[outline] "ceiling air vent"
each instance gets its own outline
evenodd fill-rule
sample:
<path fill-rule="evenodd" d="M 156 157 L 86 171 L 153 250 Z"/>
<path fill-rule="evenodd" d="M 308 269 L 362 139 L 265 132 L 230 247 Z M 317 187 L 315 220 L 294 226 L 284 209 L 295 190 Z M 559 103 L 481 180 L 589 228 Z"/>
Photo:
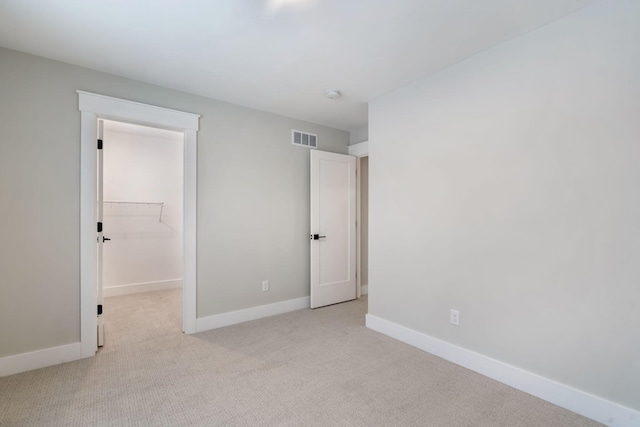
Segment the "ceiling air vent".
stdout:
<path fill-rule="evenodd" d="M 318 138 L 317 135 L 303 132 L 296 130 L 292 130 L 292 145 L 304 146 L 310 148 L 317 148 L 317 142 Z"/>

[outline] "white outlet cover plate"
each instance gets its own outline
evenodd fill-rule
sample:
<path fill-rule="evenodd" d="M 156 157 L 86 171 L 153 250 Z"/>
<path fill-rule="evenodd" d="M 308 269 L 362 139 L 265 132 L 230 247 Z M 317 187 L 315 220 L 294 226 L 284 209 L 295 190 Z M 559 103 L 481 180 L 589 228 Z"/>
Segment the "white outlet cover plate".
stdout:
<path fill-rule="evenodd" d="M 451 309 L 450 312 L 450 322 L 452 325 L 459 326 L 460 322 L 460 314 L 459 310 L 455 310 Z"/>

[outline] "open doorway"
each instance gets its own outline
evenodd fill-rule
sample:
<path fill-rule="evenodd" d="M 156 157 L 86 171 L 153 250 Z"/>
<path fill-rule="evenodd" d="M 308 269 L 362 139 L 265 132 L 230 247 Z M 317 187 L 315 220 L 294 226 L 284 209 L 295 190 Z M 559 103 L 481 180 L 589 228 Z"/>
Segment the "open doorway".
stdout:
<path fill-rule="evenodd" d="M 357 298 L 368 294 L 368 261 L 369 255 L 368 250 L 369 232 L 368 234 L 369 212 L 369 145 L 368 141 L 364 141 L 348 146 L 348 154 L 357 157 L 357 255 Z"/>
<path fill-rule="evenodd" d="M 92 357 L 97 350 L 99 318 L 96 314 L 96 307 L 101 314 L 97 296 L 98 243 L 96 245 L 96 221 L 98 217 L 97 206 L 97 182 L 96 141 L 98 133 L 98 120 L 102 118 L 146 125 L 178 131 L 183 134 L 184 175 L 183 250 L 183 317 L 182 330 L 186 333 L 195 333 L 197 329 L 196 306 L 196 231 L 197 133 L 199 126 L 199 115 L 97 94 L 78 90 L 78 106 L 81 113 L 81 129 L 80 232 L 80 272 L 81 290 L 80 294 L 81 316 L 80 334 L 81 340 L 80 357 Z M 98 223 L 98 239 L 104 236 Z"/>
<path fill-rule="evenodd" d="M 183 133 L 111 120 L 103 120 L 102 153 L 103 160 L 102 177 L 103 236 L 109 239 L 103 244 L 102 274 L 105 320 L 105 333 L 111 342 L 126 341 L 128 335 L 180 332 L 182 319 L 183 256 L 182 251 L 183 227 Z"/>

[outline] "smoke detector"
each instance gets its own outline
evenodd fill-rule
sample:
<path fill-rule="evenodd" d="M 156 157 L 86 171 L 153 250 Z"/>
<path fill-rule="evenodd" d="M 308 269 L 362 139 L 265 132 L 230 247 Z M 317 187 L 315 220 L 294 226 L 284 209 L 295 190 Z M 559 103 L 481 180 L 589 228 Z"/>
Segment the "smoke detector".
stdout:
<path fill-rule="evenodd" d="M 337 90 L 328 90 L 325 92 L 325 96 L 330 99 L 336 99 L 340 97 L 341 95 L 341 93 Z"/>

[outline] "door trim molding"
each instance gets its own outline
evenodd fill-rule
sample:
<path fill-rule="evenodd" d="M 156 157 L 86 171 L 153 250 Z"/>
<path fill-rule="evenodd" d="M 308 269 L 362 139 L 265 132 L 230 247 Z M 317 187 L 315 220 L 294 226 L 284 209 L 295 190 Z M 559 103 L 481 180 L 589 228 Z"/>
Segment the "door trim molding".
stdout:
<path fill-rule="evenodd" d="M 368 156 L 369 154 L 369 144 L 368 140 L 363 142 L 359 143 L 348 146 L 348 154 L 353 156 L 360 157 Z"/>
<path fill-rule="evenodd" d="M 362 220 L 361 203 L 361 192 L 362 188 L 361 183 L 361 158 L 369 156 L 369 144 L 367 140 L 363 142 L 348 146 L 348 154 L 357 157 L 356 169 L 357 171 L 356 190 L 357 198 L 357 212 L 356 216 L 357 220 L 357 225 L 356 229 L 357 237 L 357 246 L 356 253 L 357 259 L 356 268 L 357 276 L 356 280 L 357 298 L 360 298 L 364 295 L 368 295 L 368 285 L 366 291 L 362 285 L 362 280 L 361 261 L 362 257 L 361 244 L 362 237 L 361 224 Z"/>
<path fill-rule="evenodd" d="M 357 157 L 356 160 L 356 298 L 359 299 L 362 297 L 362 247 L 361 242 L 362 232 L 361 228 L 362 220 L 362 203 L 361 191 L 362 187 L 361 172 L 361 157 Z"/>
<path fill-rule="evenodd" d="M 80 224 L 80 272 L 81 334 L 82 357 L 92 357 L 97 349 L 96 332 L 97 328 L 96 309 L 96 295 L 97 253 L 95 241 L 96 231 L 96 160 L 97 118 L 108 119 L 162 128 L 182 132 L 184 136 L 184 206 L 183 243 L 184 247 L 183 328 L 184 333 L 196 333 L 196 215 L 197 147 L 197 132 L 199 128 L 199 115 L 106 96 L 78 90 L 81 117 Z"/>

